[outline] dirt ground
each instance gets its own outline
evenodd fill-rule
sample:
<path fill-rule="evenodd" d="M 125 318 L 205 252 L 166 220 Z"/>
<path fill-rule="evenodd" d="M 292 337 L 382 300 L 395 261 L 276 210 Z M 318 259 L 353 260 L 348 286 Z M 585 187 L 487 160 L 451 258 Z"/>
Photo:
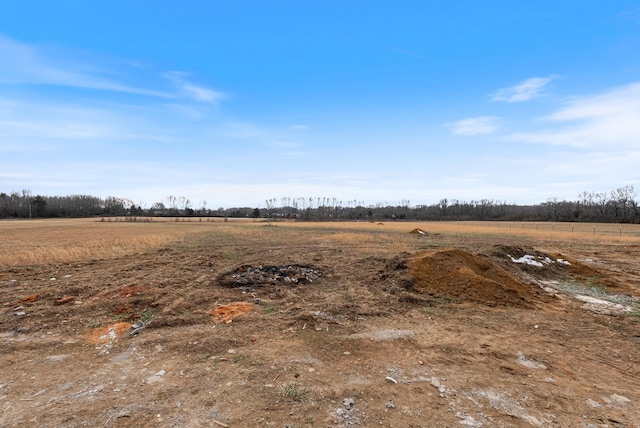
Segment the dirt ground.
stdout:
<path fill-rule="evenodd" d="M 335 230 L 271 227 L 257 239 L 242 233 L 235 239 L 222 238 L 214 227 L 183 241 L 130 256 L 54 264 L 0 266 L 0 427 L 54 426 L 265 427 L 640 427 L 640 243 L 611 241 L 578 243 L 502 235 L 432 234 L 425 223 L 424 234 L 394 234 L 395 240 L 405 240 L 412 251 L 388 249 L 372 252 L 352 242 L 327 244 Z M 384 238 L 385 225 L 375 225 L 374 233 Z"/>

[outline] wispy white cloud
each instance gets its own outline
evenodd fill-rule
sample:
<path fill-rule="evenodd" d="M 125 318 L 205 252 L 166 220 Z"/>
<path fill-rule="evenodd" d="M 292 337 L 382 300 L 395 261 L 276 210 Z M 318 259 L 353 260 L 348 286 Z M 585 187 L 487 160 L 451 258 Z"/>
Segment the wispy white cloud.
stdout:
<path fill-rule="evenodd" d="M 164 77 L 176 85 L 183 94 L 198 101 L 216 103 L 228 97 L 224 93 L 202 86 L 196 85 L 187 80 L 188 73 L 177 71 L 170 71 L 162 74 L 163 78 Z"/>
<path fill-rule="evenodd" d="M 415 52 L 402 48 L 400 48 L 393 46 L 385 44 L 382 44 L 381 47 L 387 49 L 400 53 L 404 55 L 407 55 L 421 60 L 430 61 L 430 58 Z"/>
<path fill-rule="evenodd" d="M 634 21 L 638 23 L 640 23 L 640 7 L 635 7 L 635 8 L 627 10 L 617 15 L 617 17 Z"/>
<path fill-rule="evenodd" d="M 498 123 L 498 118 L 490 116 L 483 116 L 479 117 L 476 117 L 464 119 L 445 125 L 450 128 L 451 132 L 456 135 L 469 136 L 484 134 L 489 134 L 494 132 L 499 128 Z"/>
<path fill-rule="evenodd" d="M 69 149 L 73 147 L 87 147 L 97 142 L 108 144 L 114 146 L 120 143 L 134 141 L 138 143 L 167 141 L 172 138 L 166 131 L 166 124 L 148 120 L 145 116 L 145 111 L 127 110 L 127 106 L 120 104 L 111 105 L 101 104 L 97 106 L 84 103 L 82 105 L 40 98 L 36 99 L 22 100 L 0 97 L 0 152 L 51 152 Z"/>
<path fill-rule="evenodd" d="M 248 122 L 232 121 L 228 121 L 221 124 L 216 134 L 222 137 L 237 140 L 243 140 L 249 143 L 257 143 L 258 146 L 271 149 L 292 151 L 291 149 L 299 150 L 305 146 L 303 142 L 299 141 L 300 135 L 299 131 L 306 128 L 289 127 L 286 129 L 280 129 Z"/>
<path fill-rule="evenodd" d="M 576 97 L 565 103 L 563 107 L 550 115 L 541 119 L 549 125 L 547 129 L 539 131 L 515 133 L 507 137 L 510 139 L 535 143 L 542 143 L 594 149 L 637 148 L 640 140 L 640 83 L 634 83 L 626 86 L 615 88 L 600 94 L 582 97 Z"/>
<path fill-rule="evenodd" d="M 506 88 L 499 89 L 496 93 L 491 95 L 490 101 L 501 101 L 511 103 L 523 102 L 532 100 L 541 96 L 545 88 L 556 76 L 542 77 L 534 77 L 526 80 L 514 86 Z"/>
<path fill-rule="evenodd" d="M 231 121 L 226 123 L 219 132 L 220 135 L 235 139 L 264 139 L 268 137 L 270 131 L 264 128 L 248 122 Z"/>
<path fill-rule="evenodd" d="M 104 76 L 109 73 L 86 64 L 78 60 L 54 55 L 45 48 L 38 47 L 19 42 L 0 35 L 0 83 L 9 84 L 33 84 L 61 86 L 128 93 L 155 97 L 172 98 L 171 94 L 161 91 L 127 85 Z"/>
<path fill-rule="evenodd" d="M 309 126 L 301 124 L 296 124 L 298 125 L 293 125 L 289 127 L 290 130 L 299 131 L 305 131 L 309 129 Z"/>

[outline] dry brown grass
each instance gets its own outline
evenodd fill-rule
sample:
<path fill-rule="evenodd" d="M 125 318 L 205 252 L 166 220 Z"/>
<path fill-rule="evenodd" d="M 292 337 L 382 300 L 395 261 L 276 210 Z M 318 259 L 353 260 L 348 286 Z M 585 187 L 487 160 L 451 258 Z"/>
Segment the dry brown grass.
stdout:
<path fill-rule="evenodd" d="M 65 219 L 61 220 L 0 221 L 0 266 L 33 265 L 103 259 L 131 255 L 168 245 L 197 240 L 197 236 L 203 234 L 215 234 L 215 247 L 230 247 L 239 242 L 257 246 L 289 247 L 306 246 L 354 248 L 367 255 L 386 255 L 423 248 L 430 240 L 429 236 L 408 235 L 413 228 L 420 228 L 430 234 L 438 234 L 444 244 L 447 236 L 458 238 L 467 236 L 476 240 L 490 240 L 494 238 L 510 238 L 549 243 L 607 243 L 624 245 L 640 242 L 640 225 L 601 224 L 478 222 L 387 222 L 381 223 L 359 222 L 297 222 L 231 221 L 227 222 L 192 219 L 184 221 L 160 220 L 149 222 L 103 222 L 92 219 Z"/>
<path fill-rule="evenodd" d="M 630 244 L 640 242 L 640 225 L 587 223 L 556 223 L 474 222 L 469 222 L 384 222 L 383 224 L 366 222 L 320 223 L 276 223 L 281 227 L 305 231 L 334 232 L 330 235 L 322 238 L 331 242 L 347 244 L 361 244 L 390 245 L 401 251 L 415 247 L 414 242 L 424 241 L 427 237 L 414 236 L 415 240 L 408 240 L 403 236 L 415 228 L 419 228 L 430 234 L 458 236 L 472 236 L 480 239 L 493 237 L 564 243 L 570 242 L 587 244 L 592 243 Z"/>
<path fill-rule="evenodd" d="M 0 266 L 25 265 L 34 265 L 108 258 L 133 254 L 183 239 L 190 231 L 178 223 L 151 223 L 99 222 L 93 219 L 9 221 L 0 222 Z"/>
<path fill-rule="evenodd" d="M 640 225 L 633 224 L 581 223 L 551 222 L 500 222 L 478 221 L 461 221 L 457 222 L 316 222 L 277 222 L 273 225 L 292 227 L 323 229 L 345 229 L 365 231 L 409 231 L 413 228 L 420 228 L 426 231 L 441 232 L 466 232 L 470 231 L 484 233 L 490 233 L 529 234 L 534 237 L 536 232 L 541 233 L 547 232 L 551 233 L 556 232 L 572 233 L 578 235 L 594 235 L 594 226 L 596 230 L 595 236 L 616 236 L 640 238 Z"/>

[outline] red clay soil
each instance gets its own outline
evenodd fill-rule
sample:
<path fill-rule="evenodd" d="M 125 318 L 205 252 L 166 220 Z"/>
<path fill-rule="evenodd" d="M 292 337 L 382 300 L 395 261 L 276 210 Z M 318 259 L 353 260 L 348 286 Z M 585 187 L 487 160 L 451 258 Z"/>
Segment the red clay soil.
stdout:
<path fill-rule="evenodd" d="M 131 324 L 124 322 L 119 322 L 114 324 L 103 327 L 96 328 L 91 330 L 86 334 L 85 339 L 86 342 L 94 344 L 100 344 L 109 342 L 114 340 L 114 339 L 123 337 L 127 331 L 131 328 Z"/>
<path fill-rule="evenodd" d="M 132 297 L 134 296 L 143 294 L 149 287 L 147 286 L 135 285 L 133 286 L 128 286 L 121 288 L 118 292 L 118 294 L 122 297 Z"/>
<path fill-rule="evenodd" d="M 75 301 L 75 296 L 64 296 L 64 297 L 57 299 L 54 304 L 56 305 L 60 305 L 68 303 Z"/>
<path fill-rule="evenodd" d="M 438 249 L 419 253 L 409 263 L 409 275 L 413 284 L 414 291 L 440 297 L 476 302 L 494 306 L 517 306 L 532 307 L 534 303 L 544 300 L 541 290 L 532 285 L 526 284 L 484 256 L 476 255 L 457 249 Z"/>
<path fill-rule="evenodd" d="M 244 314 L 249 311 L 253 309 L 253 304 L 244 302 L 238 302 L 220 306 L 210 312 L 214 317 L 217 322 L 229 324 L 234 319 L 239 316 Z"/>
<path fill-rule="evenodd" d="M 24 297 L 13 303 L 14 305 L 18 304 L 31 303 L 35 302 L 38 298 L 38 295 L 36 294 L 31 294 L 31 295 Z"/>

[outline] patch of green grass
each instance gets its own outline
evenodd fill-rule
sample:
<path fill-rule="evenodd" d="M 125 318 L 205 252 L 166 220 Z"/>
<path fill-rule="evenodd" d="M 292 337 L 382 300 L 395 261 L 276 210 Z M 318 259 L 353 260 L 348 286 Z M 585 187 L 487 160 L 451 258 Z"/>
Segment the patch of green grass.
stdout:
<path fill-rule="evenodd" d="M 227 261 L 237 261 L 239 260 L 242 253 L 240 250 L 233 248 L 227 248 L 222 250 L 223 256 Z"/>
<path fill-rule="evenodd" d="M 95 320 L 95 319 L 93 320 L 87 324 L 87 328 L 92 329 L 94 329 L 102 326 L 104 323 L 99 320 Z"/>
<path fill-rule="evenodd" d="M 233 363 L 239 363 L 247 359 L 249 356 L 245 354 L 239 354 L 235 356 L 232 358 Z"/>
<path fill-rule="evenodd" d="M 354 302 L 356 300 L 351 294 L 345 293 L 344 292 L 343 297 L 344 301 L 350 303 Z"/>
<path fill-rule="evenodd" d="M 640 303 L 632 297 L 627 295 L 611 293 L 606 287 L 599 284 L 587 283 L 582 284 L 570 282 L 565 282 L 553 286 L 558 291 L 564 294 L 571 295 L 584 295 L 631 307 L 638 308 L 640 314 Z"/>
<path fill-rule="evenodd" d="M 565 294 L 574 295 L 580 294 L 585 295 L 596 298 L 603 298 L 609 294 L 607 289 L 601 285 L 592 283 L 585 283 L 563 282 L 565 283 L 560 283 L 555 287 L 561 292 Z"/>
<path fill-rule="evenodd" d="M 126 321 L 130 320 L 130 315 L 129 315 L 125 313 L 124 314 L 120 314 L 116 316 L 115 315 L 115 320 L 119 322 Z"/>
<path fill-rule="evenodd" d="M 280 388 L 280 394 L 286 399 L 298 403 L 305 401 L 308 390 L 297 383 L 291 383 Z"/>
<path fill-rule="evenodd" d="M 434 300 L 434 305 L 439 305 L 456 304 L 460 304 L 463 302 L 463 298 L 459 297 L 437 296 Z"/>
<path fill-rule="evenodd" d="M 431 305 L 424 305 L 424 306 L 420 308 L 420 312 L 425 315 L 432 316 L 438 315 L 441 311 L 438 307 L 438 309 L 435 308 Z"/>
<path fill-rule="evenodd" d="M 268 315 L 272 315 L 276 313 L 277 311 L 275 307 L 270 303 L 269 302 L 265 302 L 263 305 L 263 309 L 266 314 Z"/>
<path fill-rule="evenodd" d="M 209 361 L 210 355 L 206 353 L 202 353 L 204 354 L 198 354 L 196 358 L 197 358 L 198 362 L 205 362 Z"/>
<path fill-rule="evenodd" d="M 147 323 L 153 318 L 154 314 L 154 312 L 150 309 L 145 309 L 147 310 L 143 311 L 140 317 L 140 320 L 146 324 Z"/>

